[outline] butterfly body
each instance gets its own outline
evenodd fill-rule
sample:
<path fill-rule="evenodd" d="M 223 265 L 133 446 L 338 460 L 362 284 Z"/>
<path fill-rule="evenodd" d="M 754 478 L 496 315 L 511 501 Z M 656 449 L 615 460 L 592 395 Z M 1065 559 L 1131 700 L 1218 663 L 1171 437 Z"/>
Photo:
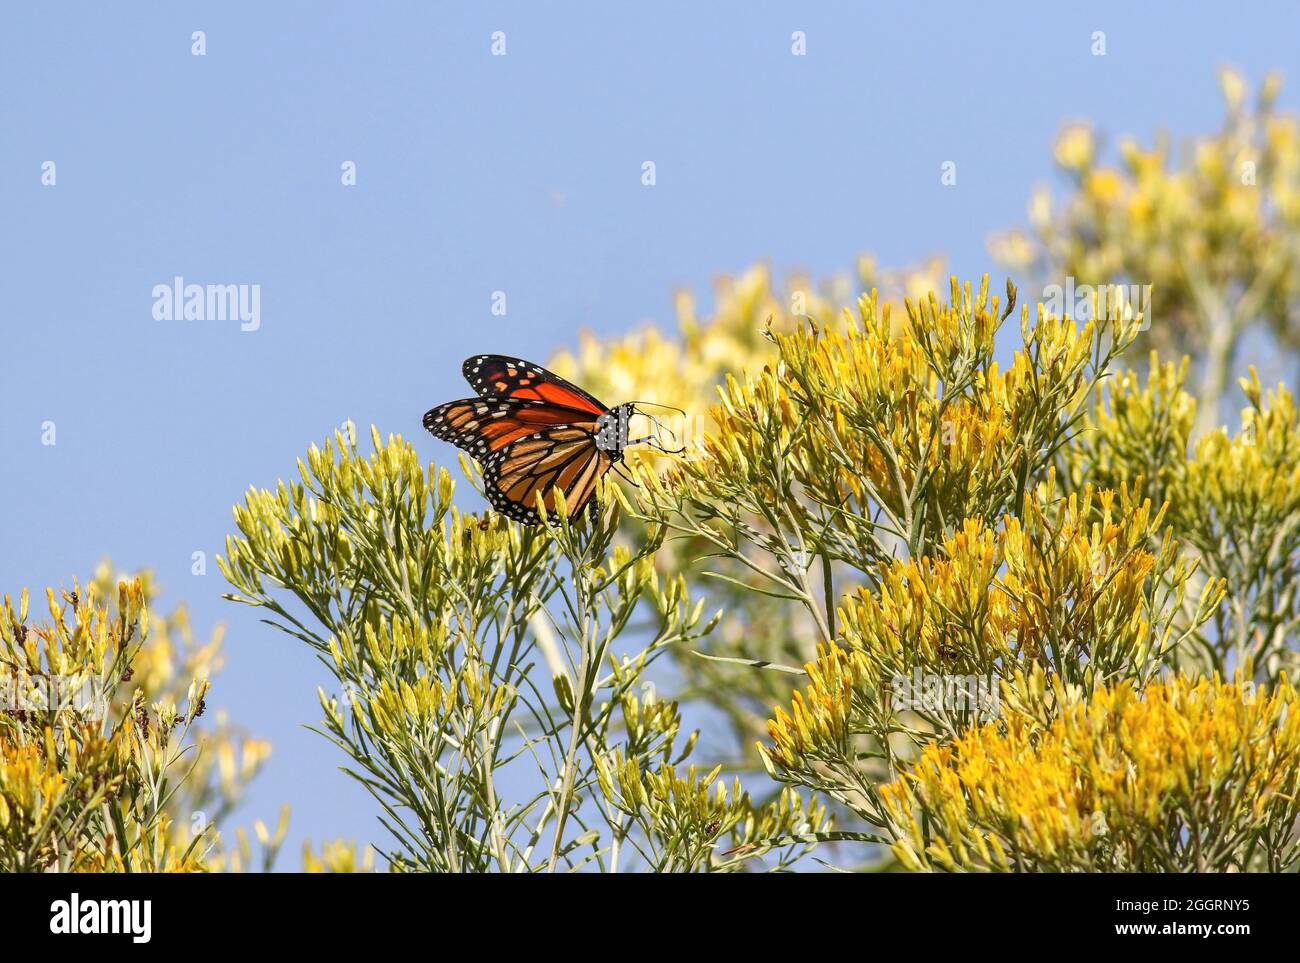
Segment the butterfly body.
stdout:
<path fill-rule="evenodd" d="M 597 448 L 610 454 L 616 463 L 624 458 L 623 451 L 629 444 L 628 427 L 636 406 L 630 404 L 622 404 L 608 411 L 597 419 L 597 429 L 594 441 Z"/>
<path fill-rule="evenodd" d="M 634 403 L 608 407 L 588 393 L 534 363 L 503 355 L 477 355 L 466 360 L 461 371 L 480 397 L 449 402 L 427 411 L 422 424 L 436 437 L 450 442 L 476 458 L 482 466 L 486 495 L 493 507 L 514 519 L 531 525 L 540 521 L 539 504 L 553 512 L 556 490 L 561 491 L 572 516 L 593 504 L 597 482 L 612 467 L 623 460 L 626 447 L 647 439 L 629 439 L 628 425 L 636 411 Z"/>

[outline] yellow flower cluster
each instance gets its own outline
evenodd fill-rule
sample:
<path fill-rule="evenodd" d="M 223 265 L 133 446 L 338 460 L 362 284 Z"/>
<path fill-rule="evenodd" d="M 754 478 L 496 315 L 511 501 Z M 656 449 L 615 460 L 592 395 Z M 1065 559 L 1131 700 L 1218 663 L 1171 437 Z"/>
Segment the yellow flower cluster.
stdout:
<path fill-rule="evenodd" d="M 1196 415 L 1197 401 L 1183 389 L 1188 367 L 1188 358 L 1178 365 L 1171 362 L 1161 363 L 1156 352 L 1151 352 L 1145 381 L 1132 369 L 1119 370 L 1104 388 L 1097 388 L 1095 405 L 1086 412 L 1081 433 L 1065 454 L 1070 461 L 1070 484 L 1077 489 L 1089 481 L 1100 487 L 1113 488 L 1140 481 L 1157 504 L 1164 501 L 1172 485 L 1184 470 L 1188 445 Z"/>
<path fill-rule="evenodd" d="M 772 745 L 758 748 L 770 773 L 775 777 L 778 769 L 796 770 L 806 759 L 830 755 L 845 758 L 850 751 L 851 721 L 857 703 L 862 701 L 861 690 L 876 678 L 864 652 L 833 645 L 819 647 L 819 659 L 806 665 L 809 682 L 803 692 L 792 693 L 790 713 L 778 706 L 767 726 Z"/>
<path fill-rule="evenodd" d="M 183 607 L 164 617 L 150 613 L 155 592 L 148 575 L 117 580 L 105 562 L 90 583 L 62 593 L 47 592 L 48 621 L 29 623 L 29 595 L 24 590 L 16 607 L 7 595 L 0 621 L 0 791 L 0 865 L 10 869 L 50 868 L 106 872 L 199 870 L 220 845 L 211 823 L 232 809 L 271 751 L 268 743 L 246 736 L 219 715 L 215 727 L 200 729 L 193 724 L 204 711 L 209 675 L 219 667 L 220 632 L 207 642 L 196 641 Z M 107 816 L 116 811 L 117 826 Z"/>
<path fill-rule="evenodd" d="M 805 805 L 797 793 L 785 789 L 773 803 L 756 808 L 737 778 L 729 788 L 719 777 L 720 765 L 706 772 L 692 764 L 683 773 L 668 762 L 652 770 L 618 753 L 611 761 L 599 764 L 598 779 L 605 798 L 658 840 L 665 855 L 663 864 L 653 867 L 660 871 L 738 869 L 744 861 L 775 849 L 783 850 L 782 863 L 804 851 L 827 826 L 830 820 L 823 805 Z M 739 856 L 733 862 L 712 854 L 717 842 L 729 833 L 735 845 L 724 856 Z"/>
<path fill-rule="evenodd" d="M 359 854 L 357 845 L 354 841 L 332 840 L 322 844 L 318 856 L 309 842 L 305 842 L 303 848 L 303 868 L 306 873 L 369 873 L 374 871 L 374 849 L 367 844 Z"/>
<path fill-rule="evenodd" d="M 1055 156 L 1070 184 L 1066 197 L 1054 200 L 1045 187 L 1031 198 L 1028 230 L 1014 230 L 993 240 L 993 254 L 1022 276 L 1030 270 L 1050 284 L 1064 284 L 1067 277 L 1090 287 L 1115 284 L 1143 286 L 1149 299 L 1149 326 L 1142 343 L 1169 358 L 1189 354 L 1198 360 L 1198 434 L 1214 429 L 1219 401 L 1230 381 L 1245 330 L 1263 327 L 1284 349 L 1300 347 L 1296 305 L 1300 302 L 1300 273 L 1295 271 L 1295 239 L 1300 230 L 1300 117 L 1274 111 L 1281 82 L 1273 73 L 1264 79 L 1254 104 L 1247 103 L 1245 80 L 1231 68 L 1219 73 L 1227 113 L 1220 130 L 1176 150 L 1166 135 L 1147 148 L 1128 138 L 1121 141 L 1117 167 L 1100 165 L 1097 136 L 1089 124 L 1069 124 L 1057 138 Z"/>
<path fill-rule="evenodd" d="M 412 679 L 384 679 L 370 692 L 357 694 L 355 698 L 365 700 L 367 711 L 356 716 L 360 725 L 372 736 L 390 732 L 406 731 L 432 738 L 440 732 L 476 727 L 501 714 L 514 695 L 510 687 L 494 685 L 486 669 L 474 670 L 466 665 L 450 683 L 429 675 L 420 675 Z"/>
<path fill-rule="evenodd" d="M 1300 601 L 1293 590 L 1300 573 L 1300 418 L 1293 396 L 1284 386 L 1265 392 L 1254 369 L 1238 382 L 1247 400 L 1237 434 L 1218 427 L 1192 440 L 1196 403 L 1182 387 L 1187 365 L 1160 364 L 1154 353 L 1144 387 L 1132 371 L 1121 374 L 1089 415 L 1077 444 L 1067 454 L 1072 485 L 1090 480 L 1109 486 L 1143 480 L 1146 491 L 1169 504 L 1168 518 L 1175 535 L 1197 557 L 1206 576 L 1224 580 L 1230 596 L 1215 617 L 1214 632 L 1197 638 L 1191 663 L 1209 671 L 1250 661 L 1270 679 L 1283 669 L 1295 669 L 1296 642 L 1300 640 Z"/>
<path fill-rule="evenodd" d="M 1283 869 L 1293 864 L 1300 852 L 1288 838 L 1300 810 L 1300 709 L 1295 689 L 1284 678 L 1268 692 L 1242 681 L 1177 676 L 1138 688 L 1120 681 L 1068 706 L 1044 731 L 1034 719 L 1012 710 L 1004 721 L 975 728 L 947 744 L 930 744 L 904 776 L 880 790 L 898 832 L 894 853 L 910 869 L 968 869 L 1157 871 Z M 1069 701 L 1058 680 L 1057 698 Z"/>
<path fill-rule="evenodd" d="M 991 360 L 994 334 L 1013 304 L 989 296 L 986 277 L 978 292 L 952 281 L 950 302 L 907 302 L 908 327 L 896 332 L 889 307 L 871 295 L 859 299 L 858 322 L 772 334 L 777 362 L 743 378 L 728 377 L 710 414 L 715 428 L 705 439 L 701 456 L 675 466 L 664 479 L 703 512 L 708 505 L 737 506 L 774 524 L 809 530 L 889 532 L 916 550 L 931 547 L 948 527 L 967 517 L 993 517 L 1016 508 L 1026 480 L 1061 443 L 1064 431 L 1096 377 L 1095 359 L 1104 340 L 1116 351 L 1137 333 L 1133 322 L 1079 325 L 1041 312 L 1031 330 L 1026 307 L 1021 322 L 1024 344 L 1005 373 Z M 885 511 L 887 524 L 865 521 L 878 507 Z M 653 501 L 659 493 L 652 481 L 648 489 Z"/>
<path fill-rule="evenodd" d="M 1222 428 L 1199 439 L 1186 466 L 1186 474 L 1172 496 L 1175 509 L 1189 531 L 1208 524 L 1230 531 L 1249 532 L 1252 527 L 1273 532 L 1300 514 L 1300 416 L 1293 395 L 1282 385 L 1265 395 L 1253 365 L 1249 377 L 1239 382 L 1251 405 L 1242 414 L 1242 430 L 1233 438 Z"/>
<path fill-rule="evenodd" d="M 794 693 L 790 712 L 778 707 L 767 728 L 773 744 L 759 748 L 770 768 L 805 772 L 812 762 L 841 762 L 851 757 L 849 738 L 854 735 L 885 737 L 891 728 L 886 692 L 893 678 L 920 670 L 929 673 L 1014 680 L 1019 673 L 1045 668 L 1087 691 L 1114 678 L 1146 679 L 1176 642 L 1175 621 L 1192 567 L 1178 557 L 1167 532 L 1158 554 L 1147 547 L 1158 540 L 1163 514 L 1124 488 L 1118 493 L 1085 491 L 1052 501 L 1030 492 L 1019 517 L 1009 516 L 997 531 L 978 519 L 966 520 L 961 530 L 944 540 L 937 556 L 893 561 L 881 567 L 875 588 L 861 588 L 839 614 L 840 644 L 821 649 L 820 658 L 806 667 L 810 682 L 803 693 Z M 981 707 L 967 704 L 950 713 L 937 710 L 929 720 L 943 730 L 961 730 L 972 723 Z M 1212 585 L 1201 600 L 1196 618 L 1202 623 L 1217 604 L 1222 588 Z M 1173 589 L 1161 608 L 1154 605 L 1156 584 Z"/>
<path fill-rule="evenodd" d="M 128 625 L 142 637 L 149 632 L 149 615 L 144 584 L 138 580 L 124 581 L 117 587 L 117 619 L 106 606 L 98 604 L 99 585 L 94 583 L 85 587 L 85 598 L 81 598 L 82 586 L 76 585 L 72 591 L 58 594 L 51 588 L 46 591 L 47 607 L 51 617 L 49 623 L 29 627 L 25 625 L 29 612 L 29 593 L 23 589 L 17 606 L 5 595 L 3 616 L 0 620 L 0 648 L 10 669 L 37 674 L 68 676 L 82 671 L 101 674 L 116 666 L 133 637 L 125 631 Z"/>
<path fill-rule="evenodd" d="M 715 285 L 713 314 L 701 318 L 694 295 L 682 290 L 675 298 L 677 337 L 668 336 L 651 324 L 622 337 L 606 340 L 584 332 L 576 351 L 561 351 L 551 358 L 547 367 L 583 386 L 611 405 L 629 399 L 643 399 L 682 408 L 688 412 L 688 441 L 703 441 L 696 422 L 717 400 L 717 388 L 728 376 L 761 370 L 770 354 L 767 330 L 790 332 L 809 319 L 821 326 L 835 325 L 845 306 L 852 304 L 860 292 L 879 288 L 899 300 L 908 295 L 919 298 L 935 288 L 942 275 L 942 263 L 938 258 L 919 266 L 888 272 L 879 270 L 872 258 L 862 257 L 853 275 L 837 275 L 819 285 L 797 274 L 778 289 L 767 268 L 759 264 L 735 276 L 722 276 Z M 656 459 L 653 449 L 639 448 L 628 452 L 631 459 Z"/>
<path fill-rule="evenodd" d="M 82 745 L 75 738 L 68 741 L 69 750 L 63 760 L 55 745 L 56 733 L 47 727 L 43 740 L 22 743 L 0 738 L 0 838 L 6 838 L 6 844 L 15 846 L 42 828 L 65 803 L 70 784 L 80 786 L 85 779 L 99 774 L 106 782 L 108 774 L 120 772 L 121 760 L 107 741 L 91 735 Z M 120 775 L 114 775 L 113 782 L 120 782 Z"/>

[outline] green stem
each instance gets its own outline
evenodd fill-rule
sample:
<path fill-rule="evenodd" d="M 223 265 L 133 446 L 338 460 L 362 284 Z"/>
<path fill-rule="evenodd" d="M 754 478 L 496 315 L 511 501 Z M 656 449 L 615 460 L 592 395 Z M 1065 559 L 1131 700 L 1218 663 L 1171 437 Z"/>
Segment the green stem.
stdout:
<path fill-rule="evenodd" d="M 828 641 L 834 640 L 836 633 L 833 578 L 831 561 L 829 553 L 824 551 L 821 556 L 827 627 L 829 631 Z"/>

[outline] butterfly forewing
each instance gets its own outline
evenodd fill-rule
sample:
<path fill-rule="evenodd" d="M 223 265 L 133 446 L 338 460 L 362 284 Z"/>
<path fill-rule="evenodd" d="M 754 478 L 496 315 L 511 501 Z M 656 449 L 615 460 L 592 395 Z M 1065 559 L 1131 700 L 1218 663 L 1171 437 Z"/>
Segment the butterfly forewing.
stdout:
<path fill-rule="evenodd" d="M 474 398 L 450 402 L 428 411 L 424 417 L 424 427 L 437 437 L 450 442 L 476 456 L 500 449 L 545 427 L 560 425 L 575 425 L 594 432 L 596 426 L 595 417 L 541 403 L 501 398 Z"/>
<path fill-rule="evenodd" d="M 599 415 L 606 411 L 607 407 L 592 395 L 539 365 L 521 359 L 500 355 L 478 355 L 465 360 L 462 371 L 466 379 L 482 397 L 503 397 L 541 402 Z"/>

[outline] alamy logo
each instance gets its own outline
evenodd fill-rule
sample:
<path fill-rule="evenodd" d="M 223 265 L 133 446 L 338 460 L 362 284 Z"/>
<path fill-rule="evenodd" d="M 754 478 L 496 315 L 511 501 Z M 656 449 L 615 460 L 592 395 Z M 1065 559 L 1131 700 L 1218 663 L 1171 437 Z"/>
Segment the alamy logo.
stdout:
<path fill-rule="evenodd" d="M 893 675 L 890 683 L 891 705 L 894 711 L 908 710 L 922 712 L 977 712 L 985 722 L 999 717 L 1001 711 L 998 681 L 991 676 L 959 675 L 924 673 L 917 666 L 911 678 L 898 674 Z"/>
<path fill-rule="evenodd" d="M 1138 329 L 1144 331 L 1151 327 L 1151 310 L 1152 284 L 1118 284 L 1106 283 L 1098 285 L 1078 284 L 1073 276 L 1066 276 L 1065 285 L 1051 284 L 1043 288 L 1043 307 L 1046 314 L 1058 317 L 1068 317 L 1074 320 L 1121 321 L 1141 318 Z"/>
<path fill-rule="evenodd" d="M 158 284 L 152 288 L 153 306 L 152 312 L 154 320 L 165 321 L 175 320 L 214 321 L 239 320 L 242 332 L 257 331 L 260 327 L 260 284 L 186 284 L 183 277 L 175 276 L 171 284 Z"/>
<path fill-rule="evenodd" d="M 50 932 L 56 934 L 130 934 L 134 943 L 149 943 L 151 936 L 151 900 L 80 900 L 78 893 L 73 892 L 69 900 L 57 900 L 51 904 Z"/>
<path fill-rule="evenodd" d="M 101 720 L 107 715 L 107 699 L 90 673 L 84 672 L 64 675 L 31 673 L 24 669 L 15 669 L 0 674 L 0 712 L 47 712 L 51 711 L 81 713 L 88 719 Z"/>

